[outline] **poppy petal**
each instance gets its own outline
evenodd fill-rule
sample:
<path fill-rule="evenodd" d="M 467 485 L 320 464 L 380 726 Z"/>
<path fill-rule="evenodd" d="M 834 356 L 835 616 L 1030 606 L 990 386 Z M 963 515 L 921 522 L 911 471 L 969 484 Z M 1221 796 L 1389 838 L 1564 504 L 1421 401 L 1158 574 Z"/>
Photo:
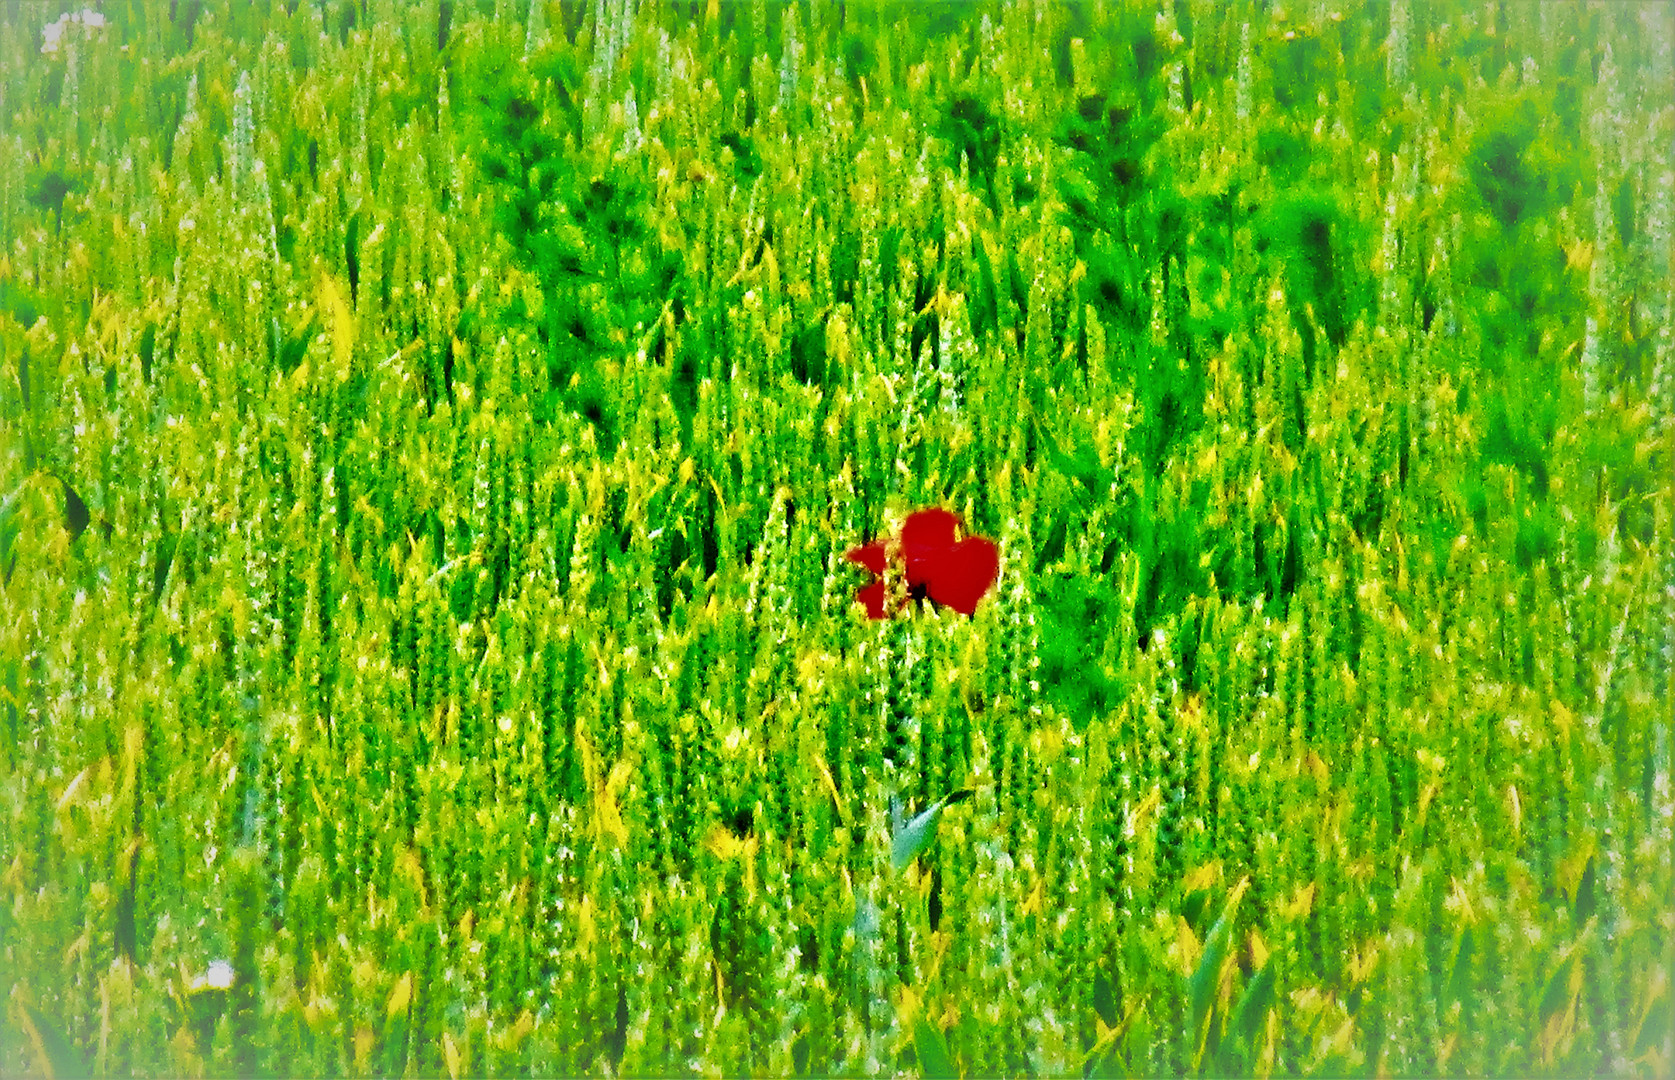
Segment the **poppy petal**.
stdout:
<path fill-rule="evenodd" d="M 932 600 L 967 615 L 973 615 L 978 602 L 994 583 L 998 575 L 998 552 L 994 542 L 982 537 L 970 537 L 954 546 L 936 560 L 935 574 L 928 581 L 928 594 Z"/>
<path fill-rule="evenodd" d="M 885 619 L 884 604 L 884 581 L 876 581 L 857 590 L 856 599 L 865 605 L 869 619 Z"/>
<path fill-rule="evenodd" d="M 902 544 L 905 558 L 907 581 L 910 587 L 926 583 L 935 571 L 936 562 L 955 544 L 956 515 L 946 510 L 933 508 L 916 512 L 907 518 L 902 531 Z"/>
<path fill-rule="evenodd" d="M 885 545 L 881 540 L 863 546 L 850 549 L 846 554 L 847 559 L 864 567 L 877 574 L 883 574 L 885 566 Z"/>

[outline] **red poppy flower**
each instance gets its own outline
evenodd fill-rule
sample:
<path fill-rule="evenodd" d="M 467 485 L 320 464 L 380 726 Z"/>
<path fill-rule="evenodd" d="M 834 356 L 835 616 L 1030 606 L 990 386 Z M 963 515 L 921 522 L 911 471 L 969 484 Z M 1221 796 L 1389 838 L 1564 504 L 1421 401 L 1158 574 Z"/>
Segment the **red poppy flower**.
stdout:
<path fill-rule="evenodd" d="M 903 526 L 900 546 L 909 594 L 913 599 L 923 598 L 971 616 L 979 600 L 993 584 L 998 574 L 998 550 L 988 538 L 973 536 L 956 541 L 957 517 L 943 509 L 927 509 L 911 514 Z M 846 557 L 877 575 L 885 573 L 886 543 L 881 540 L 849 550 Z M 855 598 L 865 605 L 870 619 L 886 618 L 884 581 L 876 580 L 858 590 Z"/>

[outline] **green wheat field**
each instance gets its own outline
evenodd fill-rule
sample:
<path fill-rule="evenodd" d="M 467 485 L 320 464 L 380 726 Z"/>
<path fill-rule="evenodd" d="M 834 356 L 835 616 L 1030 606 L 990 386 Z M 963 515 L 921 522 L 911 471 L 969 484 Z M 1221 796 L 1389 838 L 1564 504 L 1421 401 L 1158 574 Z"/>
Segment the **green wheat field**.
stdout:
<path fill-rule="evenodd" d="M 1675 692 L 1675 5 L 1417 0 L 43 0 L 0 4 L 0 1076 L 548 1076 L 1632 1076 L 1675 1074 Z M 924 600 L 874 621 L 854 596 L 870 575 L 844 555 L 934 507 L 999 545 L 1000 575 L 971 617 Z"/>

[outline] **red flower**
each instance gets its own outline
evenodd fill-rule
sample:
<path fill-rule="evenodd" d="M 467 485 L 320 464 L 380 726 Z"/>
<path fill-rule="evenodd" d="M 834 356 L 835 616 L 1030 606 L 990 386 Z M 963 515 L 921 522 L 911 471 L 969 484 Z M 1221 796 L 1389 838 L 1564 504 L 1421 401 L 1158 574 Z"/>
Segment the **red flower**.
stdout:
<path fill-rule="evenodd" d="M 903 526 L 900 547 L 905 565 L 905 577 L 911 598 L 926 598 L 967 615 L 973 615 L 978 601 L 994 583 L 998 574 L 998 552 L 995 544 L 986 538 L 973 536 L 955 541 L 958 520 L 952 512 L 930 508 L 911 514 Z M 877 575 L 885 573 L 886 543 L 881 540 L 849 550 L 846 557 Z M 876 580 L 858 590 L 855 598 L 865 605 L 870 619 L 886 618 L 884 581 Z"/>

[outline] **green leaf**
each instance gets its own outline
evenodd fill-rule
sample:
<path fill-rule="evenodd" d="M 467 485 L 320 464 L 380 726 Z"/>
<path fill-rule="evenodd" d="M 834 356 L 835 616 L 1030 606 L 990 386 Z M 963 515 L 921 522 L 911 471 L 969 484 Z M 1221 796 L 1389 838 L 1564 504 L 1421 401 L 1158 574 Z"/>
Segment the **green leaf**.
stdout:
<path fill-rule="evenodd" d="M 57 1026 L 50 1021 L 43 1012 L 19 1000 L 25 1029 L 37 1058 L 37 1064 L 49 1079 L 85 1076 L 88 1072 L 83 1058 Z"/>
<path fill-rule="evenodd" d="M 1263 1021 L 1274 1000 L 1274 965 L 1271 961 L 1252 977 L 1233 1012 L 1230 1028 L 1238 1046 L 1248 1056 L 1254 1055 L 1254 1044 Z"/>
<path fill-rule="evenodd" d="M 14 546 L 20 531 L 17 521 L 17 511 L 20 493 L 15 492 L 0 502 L 0 584 L 9 584 L 12 570 L 15 564 Z"/>
<path fill-rule="evenodd" d="M 946 796 L 903 825 L 899 818 L 899 809 L 893 805 L 892 866 L 899 870 L 928 847 L 935 836 L 935 828 L 943 809 L 969 798 L 974 792 L 970 789 L 961 789 Z"/>
<path fill-rule="evenodd" d="M 1578 965 L 1580 964 L 1584 946 L 1592 934 L 1595 923 L 1591 919 L 1565 950 L 1544 983 L 1537 1011 L 1541 1023 L 1544 1027 L 1565 1005 L 1576 990 Z"/>
<path fill-rule="evenodd" d="M 952 1062 L 942 1033 L 921 1014 L 914 1020 L 914 1042 L 921 1075 L 929 1080 L 957 1080 L 960 1074 Z"/>
<path fill-rule="evenodd" d="M 1445 982 L 1444 1005 L 1466 1000 L 1470 979 L 1470 961 L 1475 945 L 1472 928 L 1468 925 L 1462 927 L 1456 935 L 1451 952 L 1449 972 Z"/>
<path fill-rule="evenodd" d="M 1204 949 L 1196 969 L 1188 979 L 1188 990 L 1191 1029 L 1195 1043 L 1194 1057 L 1195 1063 L 1202 1057 L 1208 1036 L 1215 992 L 1223 963 L 1226 959 L 1238 905 L 1249 884 L 1248 876 L 1237 885 L 1205 941 Z"/>

